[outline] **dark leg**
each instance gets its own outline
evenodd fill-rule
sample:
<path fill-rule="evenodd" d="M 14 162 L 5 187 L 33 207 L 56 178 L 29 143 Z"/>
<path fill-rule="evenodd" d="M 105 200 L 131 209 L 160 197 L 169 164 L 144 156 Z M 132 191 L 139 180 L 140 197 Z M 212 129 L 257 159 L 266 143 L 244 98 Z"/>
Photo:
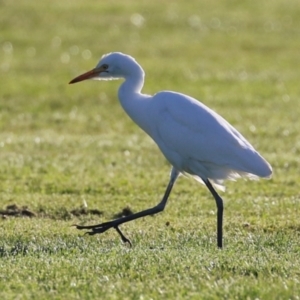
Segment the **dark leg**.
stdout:
<path fill-rule="evenodd" d="M 215 199 L 217 207 L 217 244 L 219 248 L 222 248 L 223 246 L 223 241 L 222 243 L 223 237 L 223 201 L 222 199 L 215 190 L 212 185 L 208 179 L 204 180 L 203 180 L 209 190 Z"/>
<path fill-rule="evenodd" d="M 179 174 L 179 172 L 173 168 L 171 174 L 170 180 L 163 197 L 160 203 L 154 207 L 128 216 L 124 217 L 108 222 L 103 223 L 96 225 L 85 226 L 75 225 L 77 229 L 81 230 L 84 229 L 90 229 L 92 230 L 85 233 L 92 235 L 99 233 L 102 233 L 106 231 L 111 228 L 115 228 L 121 237 L 123 242 L 127 242 L 131 245 L 130 240 L 126 238 L 120 230 L 118 226 L 122 224 L 142 217 L 155 214 L 160 212 L 164 210 L 166 204 L 171 191 L 176 180 Z"/>

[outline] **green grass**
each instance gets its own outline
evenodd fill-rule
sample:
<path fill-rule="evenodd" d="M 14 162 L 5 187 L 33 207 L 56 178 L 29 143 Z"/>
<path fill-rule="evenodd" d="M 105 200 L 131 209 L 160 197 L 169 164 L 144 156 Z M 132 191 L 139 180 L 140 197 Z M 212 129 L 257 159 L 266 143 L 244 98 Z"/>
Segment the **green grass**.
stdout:
<path fill-rule="evenodd" d="M 233 0 L 219 1 L 76 1 L 24 1 L 2 0 L 0 7 L 0 70 L 1 74 L 0 123 L 0 184 L 1 210 L 10 205 L 26 206 L 37 215 L 33 218 L 7 217 L 0 220 L 0 299 L 299 299 L 300 289 L 300 233 L 299 209 L 300 121 L 300 71 L 300 5 L 298 0 L 237 1 Z M 155 205 L 162 195 L 168 180 L 170 167 L 155 145 L 123 112 L 117 100 L 117 89 L 120 82 L 85 82 L 71 86 L 67 84 L 72 78 L 95 66 L 102 54 L 112 51 L 121 51 L 133 55 L 146 71 L 145 93 L 154 93 L 163 89 L 180 91 L 201 100 L 226 118 L 243 133 L 273 166 L 275 175 L 272 180 L 228 182 L 226 193 L 222 193 L 225 203 L 224 248 L 221 252 L 216 246 L 216 210 L 214 201 L 206 189 L 193 180 L 179 178 L 165 211 L 161 214 L 126 224 L 121 227 L 134 244 L 131 249 L 122 244 L 116 232 L 110 231 L 95 237 L 84 236 L 70 225 L 77 223 L 96 223 L 110 219 L 127 205 L 135 212 Z M 100 209 L 102 216 L 91 215 L 74 216 L 69 212 L 85 204 L 91 209 Z"/>

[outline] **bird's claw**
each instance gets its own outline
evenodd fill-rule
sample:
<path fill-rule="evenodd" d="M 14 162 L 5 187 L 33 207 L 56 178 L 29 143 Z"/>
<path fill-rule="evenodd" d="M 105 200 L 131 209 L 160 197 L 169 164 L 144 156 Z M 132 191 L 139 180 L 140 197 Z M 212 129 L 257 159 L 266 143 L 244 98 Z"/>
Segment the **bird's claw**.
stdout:
<path fill-rule="evenodd" d="M 91 236 L 96 234 L 100 232 L 88 231 L 83 234 L 85 235 L 90 235 Z"/>
<path fill-rule="evenodd" d="M 124 243 L 128 243 L 132 248 L 132 244 L 130 240 L 124 236 L 124 235 L 119 228 L 117 224 L 116 226 L 113 221 L 112 222 L 108 222 L 96 225 L 88 225 L 88 226 L 73 224 L 72 226 L 76 227 L 76 229 L 81 230 L 86 229 L 90 229 L 90 231 L 85 232 L 84 235 L 89 235 L 91 236 L 99 233 L 99 234 L 104 232 L 111 228 L 115 228 L 116 232 L 117 231 L 121 238 L 123 242 Z"/>
<path fill-rule="evenodd" d="M 131 248 L 132 246 L 132 244 L 130 240 L 124 236 L 124 235 L 120 230 L 118 227 L 118 226 L 113 227 L 115 228 L 119 235 L 120 235 L 123 242 L 124 243 L 128 243 Z"/>

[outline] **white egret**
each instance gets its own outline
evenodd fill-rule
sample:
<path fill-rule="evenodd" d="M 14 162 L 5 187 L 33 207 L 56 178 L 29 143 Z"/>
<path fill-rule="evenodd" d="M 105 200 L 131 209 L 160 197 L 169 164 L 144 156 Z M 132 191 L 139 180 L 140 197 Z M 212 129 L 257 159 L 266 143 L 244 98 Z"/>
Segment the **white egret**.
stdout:
<path fill-rule="evenodd" d="M 88 234 L 92 235 L 102 233 L 111 228 L 116 229 L 124 242 L 130 242 L 119 229 L 119 225 L 148 215 L 153 215 L 164 210 L 170 193 L 175 182 L 180 174 L 190 175 L 201 183 L 205 184 L 215 199 L 217 207 L 217 244 L 220 249 L 223 245 L 223 201 L 216 191 L 214 187 L 224 190 L 223 182 L 225 179 L 234 180 L 240 177 L 257 178 L 270 178 L 272 174 L 272 169 L 270 165 L 239 132 L 218 114 L 200 102 L 186 95 L 170 91 L 163 91 L 152 96 L 141 93 L 144 82 L 144 72 L 141 66 L 130 56 L 118 52 L 114 52 L 103 56 L 95 68 L 73 79 L 70 84 L 89 79 L 103 80 L 114 79 L 125 79 L 118 91 L 119 100 L 123 108 L 133 121 L 139 125 L 156 143 L 161 151 L 172 166 L 169 182 L 162 200 L 154 207 L 134 214 L 97 225 L 86 226 L 74 225 L 79 229 L 89 229 Z"/>

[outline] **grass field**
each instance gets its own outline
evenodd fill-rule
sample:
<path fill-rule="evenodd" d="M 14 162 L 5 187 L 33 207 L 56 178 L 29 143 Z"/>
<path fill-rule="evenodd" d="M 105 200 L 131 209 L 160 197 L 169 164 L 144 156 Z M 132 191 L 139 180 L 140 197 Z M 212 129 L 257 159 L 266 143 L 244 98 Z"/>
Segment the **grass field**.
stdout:
<path fill-rule="evenodd" d="M 300 200 L 299 191 L 300 171 L 300 83 L 300 4 L 298 0 L 154 1 L 112 1 L 2 0 L 0 7 L 0 70 L 1 74 L 0 123 L 0 211 L 0 299 L 299 299 L 300 291 Z M 227 182 L 227 193 L 222 193 L 225 203 L 224 250 L 216 248 L 216 214 L 215 201 L 206 189 L 193 180 L 181 177 L 175 186 L 166 209 L 162 214 L 128 223 L 121 228 L 133 243 L 132 249 L 123 244 L 114 230 L 94 237 L 85 236 L 69 225 L 95 223 L 108 220 L 127 207 L 135 212 L 158 204 L 168 181 L 170 167 L 155 145 L 123 112 L 117 99 L 118 82 L 85 82 L 71 86 L 67 83 L 77 75 L 94 67 L 103 53 L 121 51 L 134 56 L 146 71 L 145 93 L 152 94 L 163 89 L 179 91 L 199 99 L 222 115 L 241 131 L 273 166 L 274 176 L 271 180 Z M 31 217 L 19 217 L 22 213 Z"/>

